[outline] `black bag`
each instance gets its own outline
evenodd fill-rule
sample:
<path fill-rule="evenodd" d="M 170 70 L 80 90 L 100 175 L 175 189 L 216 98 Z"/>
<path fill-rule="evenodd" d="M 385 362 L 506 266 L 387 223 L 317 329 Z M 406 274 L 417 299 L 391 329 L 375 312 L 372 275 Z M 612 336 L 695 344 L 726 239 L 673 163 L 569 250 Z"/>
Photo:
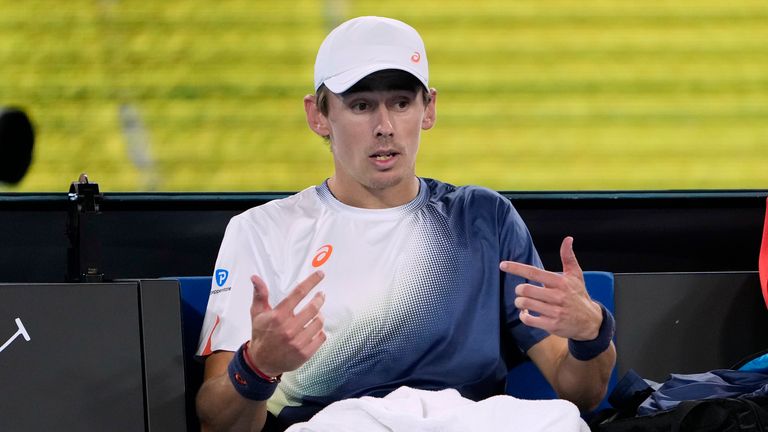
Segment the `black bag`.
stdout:
<path fill-rule="evenodd" d="M 591 430 L 597 432 L 704 432 L 768 431 L 768 397 L 758 397 L 756 398 L 727 398 L 683 401 L 673 409 L 646 416 L 608 419 L 599 424 L 591 423 Z"/>

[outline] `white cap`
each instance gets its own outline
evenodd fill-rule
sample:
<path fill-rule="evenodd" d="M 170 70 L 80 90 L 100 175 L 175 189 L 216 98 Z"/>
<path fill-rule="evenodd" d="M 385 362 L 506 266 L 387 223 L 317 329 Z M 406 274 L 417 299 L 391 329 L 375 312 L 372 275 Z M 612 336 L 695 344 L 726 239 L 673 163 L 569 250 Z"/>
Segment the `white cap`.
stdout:
<path fill-rule="evenodd" d="M 316 90 L 323 84 L 334 93 L 343 93 L 363 78 L 375 72 L 387 69 L 395 69 L 405 71 L 416 77 L 428 89 L 428 63 L 424 43 L 416 30 L 403 22 L 388 18 L 371 16 L 365 16 L 349 20 L 336 27 L 325 39 L 318 50 L 314 73 L 314 85 Z"/>

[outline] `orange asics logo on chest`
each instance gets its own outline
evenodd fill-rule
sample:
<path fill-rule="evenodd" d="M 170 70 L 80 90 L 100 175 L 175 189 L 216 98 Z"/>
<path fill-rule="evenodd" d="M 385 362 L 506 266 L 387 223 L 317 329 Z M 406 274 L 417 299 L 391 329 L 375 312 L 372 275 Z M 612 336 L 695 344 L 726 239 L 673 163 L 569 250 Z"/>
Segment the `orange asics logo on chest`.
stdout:
<path fill-rule="evenodd" d="M 333 251 L 333 247 L 329 244 L 328 244 L 319 248 L 314 257 L 312 261 L 312 267 L 319 267 L 325 263 L 330 257 Z"/>

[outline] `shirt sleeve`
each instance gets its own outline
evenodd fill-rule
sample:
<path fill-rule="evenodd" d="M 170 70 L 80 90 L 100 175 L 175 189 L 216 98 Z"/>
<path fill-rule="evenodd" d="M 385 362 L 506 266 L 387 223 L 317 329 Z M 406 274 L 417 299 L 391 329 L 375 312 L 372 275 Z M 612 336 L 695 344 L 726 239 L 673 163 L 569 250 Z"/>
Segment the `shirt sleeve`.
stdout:
<path fill-rule="evenodd" d="M 235 351 L 251 337 L 250 312 L 253 296 L 253 287 L 249 277 L 257 273 L 270 287 L 275 281 L 275 271 L 271 271 L 269 256 L 263 251 L 264 240 L 251 220 L 252 216 L 246 212 L 232 218 L 227 226 L 216 261 L 206 313 L 202 328 L 197 352 L 197 356 L 206 356 L 218 350 Z"/>
<path fill-rule="evenodd" d="M 500 208 L 500 236 L 502 259 L 514 261 L 542 268 L 543 266 L 528 229 L 518 212 L 508 200 L 502 197 L 505 202 Z M 517 276 L 506 273 L 502 273 L 503 300 L 506 313 L 506 322 L 507 328 L 522 353 L 526 352 L 533 346 L 550 334 L 544 330 L 530 327 L 520 321 L 519 310 L 514 306 L 515 294 L 515 287 L 522 283 L 528 283 L 539 284 Z"/>

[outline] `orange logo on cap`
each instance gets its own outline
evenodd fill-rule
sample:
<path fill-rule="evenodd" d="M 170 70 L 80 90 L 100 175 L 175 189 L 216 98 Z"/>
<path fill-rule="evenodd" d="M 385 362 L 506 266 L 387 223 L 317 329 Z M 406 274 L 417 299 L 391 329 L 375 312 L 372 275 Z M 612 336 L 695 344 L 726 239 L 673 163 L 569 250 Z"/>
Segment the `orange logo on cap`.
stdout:
<path fill-rule="evenodd" d="M 312 261 L 312 266 L 317 268 L 324 264 L 330 257 L 334 248 L 329 244 L 328 244 L 319 248 L 314 257 Z"/>
<path fill-rule="evenodd" d="M 411 61 L 414 63 L 419 63 L 420 61 L 421 56 L 419 52 L 416 51 L 411 57 Z"/>

